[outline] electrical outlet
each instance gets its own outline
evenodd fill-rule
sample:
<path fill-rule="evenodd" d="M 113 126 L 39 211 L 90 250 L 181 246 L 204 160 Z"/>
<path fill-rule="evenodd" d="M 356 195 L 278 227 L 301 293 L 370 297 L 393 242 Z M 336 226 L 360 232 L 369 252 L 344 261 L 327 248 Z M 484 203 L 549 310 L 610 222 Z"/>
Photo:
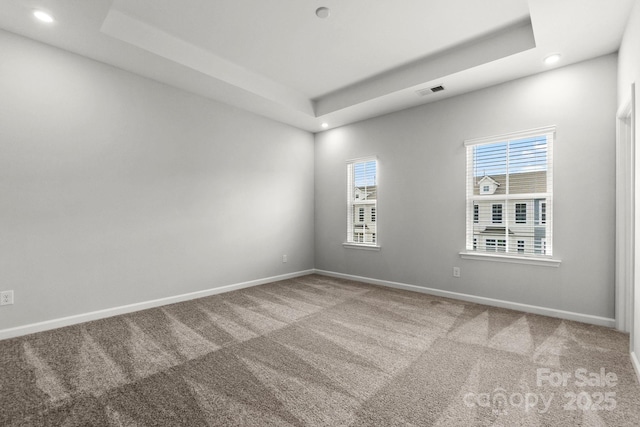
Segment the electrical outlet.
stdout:
<path fill-rule="evenodd" d="M 282 262 L 285 263 L 286 263 L 288 259 L 286 254 L 282 256 Z"/>
<path fill-rule="evenodd" d="M 461 272 L 460 267 L 453 267 L 453 277 L 459 278 L 461 276 Z"/>
<path fill-rule="evenodd" d="M 0 292 L 0 305 L 10 305 L 14 303 L 14 297 L 13 290 L 7 290 L 9 291 L 4 291 Z"/>

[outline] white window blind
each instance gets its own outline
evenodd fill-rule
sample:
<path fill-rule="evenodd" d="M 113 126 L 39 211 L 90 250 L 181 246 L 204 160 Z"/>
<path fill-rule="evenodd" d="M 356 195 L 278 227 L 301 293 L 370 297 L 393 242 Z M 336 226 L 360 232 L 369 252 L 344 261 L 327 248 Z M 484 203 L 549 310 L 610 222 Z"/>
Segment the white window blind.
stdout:
<path fill-rule="evenodd" d="M 553 255 L 552 235 L 553 201 L 553 172 L 552 151 L 555 127 L 548 127 L 493 137 L 465 141 L 467 160 L 466 201 L 467 205 L 466 226 L 466 251 L 502 253 L 534 257 L 549 257 Z"/>
<path fill-rule="evenodd" d="M 370 157 L 366 158 L 347 161 L 347 243 L 355 243 L 363 245 L 375 245 L 377 238 L 377 227 L 378 213 L 377 209 L 378 189 L 378 163 L 376 157 Z"/>

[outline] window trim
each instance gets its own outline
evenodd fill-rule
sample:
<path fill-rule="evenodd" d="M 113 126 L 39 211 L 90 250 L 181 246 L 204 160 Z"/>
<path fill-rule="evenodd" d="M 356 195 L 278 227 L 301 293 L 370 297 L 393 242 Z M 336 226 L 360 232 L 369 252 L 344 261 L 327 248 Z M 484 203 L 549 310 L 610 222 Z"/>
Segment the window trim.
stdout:
<path fill-rule="evenodd" d="M 458 254 L 461 258 L 468 259 L 492 261 L 558 267 L 562 261 L 549 255 L 535 254 L 528 254 L 489 252 L 483 252 L 466 248 L 473 247 L 473 233 L 469 233 L 469 229 L 473 230 L 473 207 L 474 201 L 483 199 L 490 200 L 497 199 L 492 195 L 480 195 L 468 196 L 468 188 L 473 177 L 468 173 L 469 163 L 473 161 L 467 154 L 466 159 L 467 171 L 465 171 L 466 177 L 466 221 L 465 230 L 466 238 L 465 249 Z M 548 152 L 548 161 L 552 164 L 549 173 L 550 179 L 547 181 L 547 193 L 535 193 L 535 198 L 546 198 L 546 220 L 544 225 L 548 226 L 548 237 L 553 243 L 553 174 L 553 146 L 555 142 L 556 125 L 551 125 L 527 130 L 492 136 L 464 140 L 464 147 L 468 148 L 477 145 L 505 142 L 545 135 L 551 139 L 552 148 Z M 502 203 L 507 203 L 511 200 L 531 198 L 529 194 L 514 194 L 500 197 Z M 553 246 L 547 244 L 547 248 L 554 252 Z M 504 220 L 504 206 L 503 208 L 503 222 Z"/>
<path fill-rule="evenodd" d="M 379 194 L 379 188 L 380 162 L 376 155 L 369 156 L 351 159 L 346 161 L 347 180 L 347 232 L 346 239 L 343 243 L 343 247 L 347 248 L 371 250 L 376 251 L 380 250 L 379 239 L 379 226 L 378 222 L 379 210 L 378 204 Z M 371 242 L 356 242 L 353 229 L 356 224 L 367 225 L 367 208 L 357 206 L 363 204 L 364 199 L 356 201 L 353 188 L 353 176 L 351 175 L 355 164 L 375 161 L 375 175 L 376 197 L 372 207 L 375 208 L 376 221 L 368 221 L 375 224 L 375 240 Z M 364 221 L 359 221 L 359 212 L 356 218 L 355 208 L 364 209 Z M 351 228 L 351 234 L 348 232 Z"/>
<path fill-rule="evenodd" d="M 380 245 L 374 244 L 353 243 L 349 243 L 345 242 L 342 244 L 344 248 L 351 249 L 359 249 L 373 251 L 380 251 L 381 249 Z"/>
<path fill-rule="evenodd" d="M 509 263 L 530 265 L 548 267 L 559 267 L 562 261 L 556 258 L 545 258 L 541 256 L 523 256 L 500 254 L 491 252 L 491 253 L 464 251 L 459 253 L 460 258 L 469 260 L 490 261 L 505 263 Z"/>

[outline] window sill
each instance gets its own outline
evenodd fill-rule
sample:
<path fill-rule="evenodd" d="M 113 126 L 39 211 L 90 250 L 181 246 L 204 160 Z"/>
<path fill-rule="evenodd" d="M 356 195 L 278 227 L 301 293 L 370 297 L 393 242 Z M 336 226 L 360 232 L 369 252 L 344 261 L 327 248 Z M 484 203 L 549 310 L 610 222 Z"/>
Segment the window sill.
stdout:
<path fill-rule="evenodd" d="M 343 247 L 351 249 L 359 249 L 373 251 L 380 251 L 381 247 L 377 245 L 364 244 L 352 243 L 343 243 Z"/>
<path fill-rule="evenodd" d="M 470 252 L 460 252 L 460 258 L 466 259 L 488 261 L 508 263 L 523 264 L 557 268 L 561 265 L 561 260 L 552 258 L 530 257 L 507 255 L 490 254 L 486 253 Z"/>

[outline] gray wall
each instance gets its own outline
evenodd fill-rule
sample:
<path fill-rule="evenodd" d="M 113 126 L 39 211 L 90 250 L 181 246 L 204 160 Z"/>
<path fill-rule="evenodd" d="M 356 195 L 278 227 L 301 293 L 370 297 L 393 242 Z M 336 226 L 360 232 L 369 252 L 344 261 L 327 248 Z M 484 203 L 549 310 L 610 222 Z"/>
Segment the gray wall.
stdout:
<path fill-rule="evenodd" d="M 635 81 L 635 124 L 636 128 L 635 139 L 636 154 L 635 161 L 636 168 L 635 175 L 636 194 L 635 225 L 635 253 L 636 261 L 635 265 L 634 304 L 634 314 L 632 331 L 633 335 L 632 342 L 633 346 L 632 350 L 636 357 L 640 356 L 640 148 L 638 128 L 640 121 L 640 110 L 637 103 L 640 98 L 640 3 L 636 3 L 633 11 L 629 19 L 620 50 L 619 61 L 618 98 L 620 106 L 629 101 L 631 86 Z"/>
<path fill-rule="evenodd" d="M 97 62 L 7 33 L 0 32 L 0 235 L 0 290 L 15 290 L 15 305 L 0 307 L 0 329 L 298 271 L 313 268 L 313 135 L 137 76 Z M 288 254 L 288 263 L 282 264 L 282 254 Z"/>
<path fill-rule="evenodd" d="M 612 55 L 480 91 L 325 132 L 312 135 L 9 33 L 0 32 L 0 235 L 0 290 L 14 289 L 16 304 L 0 308 L 0 329 L 314 268 L 612 318 L 613 314 L 616 56 Z M 555 253 L 563 262 L 558 269 L 459 259 L 464 244 L 464 140 L 552 124 L 558 125 L 555 153 Z M 379 239 L 383 249 L 379 252 L 345 249 L 345 160 L 373 154 L 380 156 Z M 450 277 L 453 265 L 462 267 L 461 279 Z M 286 252 L 289 263 L 280 262 Z"/>
<path fill-rule="evenodd" d="M 617 55 L 607 56 L 486 89 L 317 134 L 315 149 L 316 230 L 315 265 L 318 269 L 427 287 L 609 318 L 614 318 L 615 131 Z M 563 260 L 560 268 L 554 268 L 460 259 L 459 253 L 465 247 L 465 157 L 463 140 L 540 127 L 557 124 L 554 152 L 554 256 Z M 379 156 L 378 235 L 382 249 L 378 252 L 342 248 L 346 235 L 346 160 L 369 155 Z M 462 278 L 452 278 L 452 266 L 461 266 Z"/>

